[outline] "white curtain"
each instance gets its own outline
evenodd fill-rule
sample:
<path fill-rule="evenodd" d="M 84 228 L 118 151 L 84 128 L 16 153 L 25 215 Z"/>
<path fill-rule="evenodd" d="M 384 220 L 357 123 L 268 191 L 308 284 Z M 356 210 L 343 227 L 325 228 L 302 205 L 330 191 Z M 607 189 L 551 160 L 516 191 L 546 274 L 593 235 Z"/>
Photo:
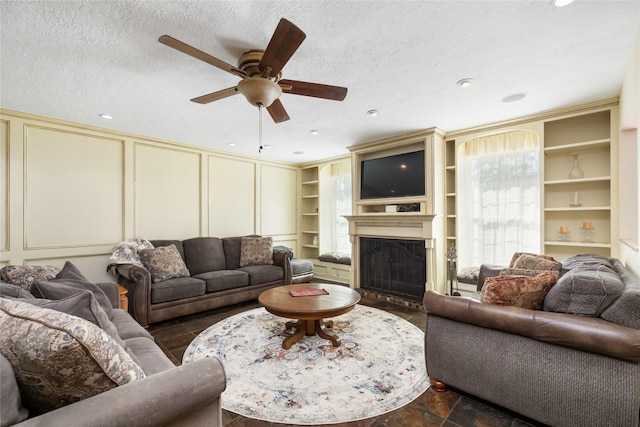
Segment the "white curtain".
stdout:
<path fill-rule="evenodd" d="M 320 253 L 337 252 L 351 254 L 351 244 L 349 239 L 348 222 L 343 216 L 351 214 L 352 209 L 350 160 L 346 160 L 328 165 L 327 174 L 322 174 L 320 190 Z"/>
<path fill-rule="evenodd" d="M 484 263 L 508 264 L 514 251 L 540 252 L 540 151 L 538 134 L 531 131 L 514 131 L 470 140 L 459 149 L 457 196 L 458 200 L 458 249 L 458 263 L 461 267 L 478 266 Z"/>

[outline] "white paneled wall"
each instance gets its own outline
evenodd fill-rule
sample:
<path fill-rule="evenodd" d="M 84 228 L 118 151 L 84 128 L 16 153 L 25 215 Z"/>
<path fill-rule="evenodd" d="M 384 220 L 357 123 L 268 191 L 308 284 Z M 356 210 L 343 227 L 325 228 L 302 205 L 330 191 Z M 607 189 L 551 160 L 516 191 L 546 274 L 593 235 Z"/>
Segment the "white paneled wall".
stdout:
<path fill-rule="evenodd" d="M 92 281 L 114 280 L 106 270 L 109 255 L 114 245 L 130 237 L 139 236 L 149 239 L 182 239 L 199 236 L 225 237 L 252 234 L 272 236 L 275 244 L 297 248 L 297 187 L 299 168 L 294 165 L 264 162 L 257 158 L 237 157 L 200 148 L 7 110 L 0 110 L 0 266 L 11 264 L 62 266 L 69 259 Z"/>

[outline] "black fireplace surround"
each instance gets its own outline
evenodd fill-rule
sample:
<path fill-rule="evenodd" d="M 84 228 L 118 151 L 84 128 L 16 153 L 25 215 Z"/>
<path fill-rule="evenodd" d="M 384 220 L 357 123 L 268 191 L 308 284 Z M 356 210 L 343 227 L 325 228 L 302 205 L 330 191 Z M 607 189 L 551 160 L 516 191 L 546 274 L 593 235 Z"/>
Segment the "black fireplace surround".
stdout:
<path fill-rule="evenodd" d="M 421 301 L 425 292 L 426 272 L 426 252 L 424 240 L 405 240 L 362 237 L 359 240 L 360 248 L 360 284 L 361 288 Z"/>

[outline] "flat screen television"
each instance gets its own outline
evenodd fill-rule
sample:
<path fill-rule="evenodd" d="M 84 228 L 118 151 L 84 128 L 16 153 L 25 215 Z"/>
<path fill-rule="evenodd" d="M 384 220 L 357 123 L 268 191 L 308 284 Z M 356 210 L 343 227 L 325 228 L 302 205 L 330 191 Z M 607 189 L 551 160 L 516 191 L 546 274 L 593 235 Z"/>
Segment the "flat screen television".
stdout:
<path fill-rule="evenodd" d="M 361 176 L 360 199 L 371 199 L 421 196 L 425 196 L 425 173 L 424 150 L 361 161 Z"/>

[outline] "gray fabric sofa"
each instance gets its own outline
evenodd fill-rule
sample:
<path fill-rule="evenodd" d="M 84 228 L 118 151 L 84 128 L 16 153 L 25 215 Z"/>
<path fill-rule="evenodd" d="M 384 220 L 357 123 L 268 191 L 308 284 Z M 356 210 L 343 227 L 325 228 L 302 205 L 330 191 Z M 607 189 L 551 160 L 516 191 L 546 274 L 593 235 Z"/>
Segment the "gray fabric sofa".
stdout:
<path fill-rule="evenodd" d="M 484 303 L 472 298 L 446 296 L 427 290 L 423 302 L 428 315 L 425 336 L 426 366 L 433 388 L 442 390 L 449 386 L 509 409 L 550 426 L 639 426 L 640 416 L 640 284 L 617 259 L 607 260 L 624 284 L 624 289 L 600 316 L 595 316 L 527 309 L 511 306 Z M 583 302 L 595 295 L 580 295 L 576 277 L 583 277 L 587 268 L 578 262 L 563 265 L 563 272 L 573 288 L 572 295 L 562 295 L 560 288 L 554 293 L 550 291 L 545 298 L 545 307 L 553 306 L 546 298 L 558 298 L 563 305 L 577 309 L 571 302 Z M 481 280 L 496 274 L 497 266 L 485 266 L 481 274 Z M 482 288 L 483 282 L 478 284 L 478 291 Z"/>
<path fill-rule="evenodd" d="M 0 426 L 64 426 L 68 427 L 121 426 L 222 426 L 220 396 L 226 386 L 226 379 L 223 367 L 217 358 L 207 358 L 188 364 L 176 367 L 155 343 L 153 337 L 126 312 L 118 308 L 119 300 L 117 285 L 113 283 L 98 284 L 113 306 L 110 320 L 115 327 L 119 338 L 126 344 L 127 351 L 143 370 L 146 376 L 84 399 L 41 414 L 22 405 L 27 398 L 22 395 L 9 359 L 0 354 Z M 0 282 L 1 300 L 33 301 L 31 294 L 17 286 Z M 120 345 L 114 341 L 112 345 Z"/>
<path fill-rule="evenodd" d="M 175 245 L 190 274 L 188 277 L 178 277 L 153 283 L 149 269 L 131 264 L 117 265 L 118 283 L 128 289 L 129 311 L 142 326 L 165 320 L 255 299 L 264 291 L 272 287 L 292 283 L 293 270 L 290 262 L 293 256 L 292 252 L 284 250 L 273 250 L 273 264 L 240 266 L 242 237 L 217 238 L 213 237 L 198 237 L 185 240 L 150 240 L 154 247 Z"/>

